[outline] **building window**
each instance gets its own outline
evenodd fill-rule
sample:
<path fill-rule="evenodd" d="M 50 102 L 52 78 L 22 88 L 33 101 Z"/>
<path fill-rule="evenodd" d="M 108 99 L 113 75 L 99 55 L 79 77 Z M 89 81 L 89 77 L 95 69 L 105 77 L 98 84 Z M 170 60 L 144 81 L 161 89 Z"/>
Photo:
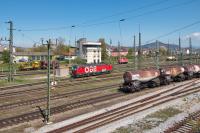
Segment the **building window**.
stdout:
<path fill-rule="evenodd" d="M 37 60 L 40 60 L 40 56 L 37 56 Z"/>
<path fill-rule="evenodd" d="M 41 56 L 41 60 L 44 60 L 44 56 Z"/>
<path fill-rule="evenodd" d="M 35 56 L 32 56 L 32 60 L 35 60 Z"/>

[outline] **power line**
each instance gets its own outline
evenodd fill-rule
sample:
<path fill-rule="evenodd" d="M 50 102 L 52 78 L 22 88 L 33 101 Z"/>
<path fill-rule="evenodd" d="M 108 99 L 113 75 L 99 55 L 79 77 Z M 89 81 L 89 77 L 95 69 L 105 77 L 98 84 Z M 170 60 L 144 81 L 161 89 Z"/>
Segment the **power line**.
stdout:
<path fill-rule="evenodd" d="M 126 19 L 130 19 L 128 20 L 133 19 L 134 19 L 134 18 L 143 16 L 151 14 L 160 12 L 161 11 L 167 10 L 173 8 L 175 8 L 181 6 L 187 5 L 192 3 L 196 1 L 199 1 L 197 0 L 191 0 L 184 2 L 180 3 L 170 6 L 163 8 L 161 8 L 149 11 L 141 14 L 129 17 L 125 18 Z"/>
<path fill-rule="evenodd" d="M 30 37 L 24 34 L 21 30 L 17 30 L 23 38 L 25 37 L 27 39 L 31 41 L 36 44 L 42 44 L 42 43 L 34 40 Z"/>
<path fill-rule="evenodd" d="M 145 5 L 134 9 L 132 9 L 125 11 L 120 12 L 110 15 L 96 19 L 92 20 L 89 20 L 94 22 L 96 21 L 103 20 L 104 20 L 108 18 L 109 18 L 122 15 L 125 14 L 126 14 L 137 11 L 142 9 L 151 7 L 159 5 L 164 3 L 168 1 L 171 1 L 169 0 L 163 0 L 156 2 Z M 84 24 L 88 22 L 88 21 L 84 22 L 81 24 Z"/>
<path fill-rule="evenodd" d="M 70 28 L 72 26 L 65 26 L 61 27 L 48 28 L 34 29 L 27 29 L 21 30 L 20 28 L 20 31 L 46 31 L 59 30 L 64 30 Z"/>
<path fill-rule="evenodd" d="M 94 20 L 89 20 L 94 22 L 96 21 L 103 20 L 104 20 L 108 18 L 111 18 L 112 17 L 121 15 L 137 11 L 142 9 L 151 7 L 159 5 L 168 1 L 170 0 L 162 0 L 157 2 L 156 2 L 142 6 L 138 8 L 125 11 L 113 14 L 114 15 L 111 15 L 99 18 Z M 37 29 L 28 29 L 26 30 L 26 29 L 22 31 L 43 31 L 59 30 L 64 30 L 69 28 L 72 26 L 64 26 L 62 27 L 47 28 Z M 84 22 L 80 24 L 75 25 L 76 27 L 78 26 L 79 28 L 81 24 L 82 25 L 88 23 L 88 21 L 87 21 L 85 22 Z M 94 24 L 90 25 L 93 26 L 93 25 Z"/>
<path fill-rule="evenodd" d="M 172 31 L 159 36 L 145 42 L 148 43 L 155 40 L 165 37 L 177 32 L 185 29 L 198 24 L 200 23 L 200 20 L 199 20 L 195 22 L 184 26 L 176 29 Z"/>
<path fill-rule="evenodd" d="M 199 1 L 197 0 L 191 0 L 184 2 L 170 6 L 163 8 L 161 8 L 149 11 L 141 14 L 129 17 L 123 18 L 127 20 L 127 21 L 131 19 L 136 19 L 134 18 L 139 17 L 155 13 L 159 13 L 158 12 L 166 10 L 177 7 L 190 4 L 196 1 Z M 80 27 L 88 27 L 100 25 L 114 23 L 116 23 L 120 20 L 111 20 L 111 21 L 95 23 L 91 24 L 83 25 Z"/>
<path fill-rule="evenodd" d="M 190 0 L 185 2 L 184 2 L 170 6 L 163 8 L 157 9 L 150 11 L 137 15 L 125 18 L 127 20 L 134 19 L 134 18 L 143 16 L 155 13 L 159 13 L 158 12 L 166 10 L 180 6 L 190 4 L 196 1 L 199 1 L 197 0 Z M 89 27 L 101 25 L 107 24 L 114 23 L 118 22 L 118 18 L 117 20 L 113 20 L 100 22 L 96 23 L 86 24 L 86 22 L 79 24 L 74 25 L 74 26 L 79 27 Z M 69 29 L 71 28 L 71 24 L 70 26 L 56 27 L 52 28 L 36 29 L 30 29 L 20 30 L 23 31 L 44 31 L 61 30 Z M 165 1 L 158 1 L 160 2 L 153 3 L 149 5 L 143 6 L 139 8 L 133 10 L 121 12 L 121 13 L 116 14 L 105 17 L 105 18 L 110 17 L 116 16 L 120 14 L 128 13 L 129 11 L 129 13 L 134 11 L 142 9 L 149 6 L 149 7 L 157 5 L 162 3 Z M 97 19 L 99 20 L 103 20 L 104 18 L 102 19 Z"/>

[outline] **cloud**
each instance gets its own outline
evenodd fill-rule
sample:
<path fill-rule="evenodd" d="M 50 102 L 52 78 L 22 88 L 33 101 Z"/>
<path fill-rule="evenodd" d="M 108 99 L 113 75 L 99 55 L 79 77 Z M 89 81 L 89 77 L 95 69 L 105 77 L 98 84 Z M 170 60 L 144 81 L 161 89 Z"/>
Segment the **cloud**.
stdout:
<path fill-rule="evenodd" d="M 187 40 L 190 36 L 192 39 L 200 40 L 200 32 L 196 32 L 192 33 L 188 35 L 186 35 Z"/>

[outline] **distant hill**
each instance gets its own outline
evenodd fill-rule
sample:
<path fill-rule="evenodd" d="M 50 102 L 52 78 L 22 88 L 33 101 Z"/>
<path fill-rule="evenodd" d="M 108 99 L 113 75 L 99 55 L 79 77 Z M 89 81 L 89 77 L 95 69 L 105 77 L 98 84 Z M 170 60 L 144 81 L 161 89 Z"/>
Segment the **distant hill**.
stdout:
<path fill-rule="evenodd" d="M 159 43 L 158 41 L 159 47 L 164 47 L 168 48 L 168 46 L 170 50 L 173 50 L 178 49 L 178 45 L 174 44 L 166 44 L 159 41 Z M 148 44 L 142 45 L 143 50 L 144 49 L 152 49 L 156 48 L 156 42 L 153 42 Z"/>
<path fill-rule="evenodd" d="M 168 48 L 168 46 L 170 50 L 173 50 L 178 49 L 178 45 L 174 44 L 169 44 L 169 47 L 168 44 L 164 43 L 159 41 L 158 44 L 159 42 L 159 47 L 164 47 Z M 156 42 L 153 42 L 148 44 L 142 45 L 142 49 L 152 49 L 156 48 Z M 121 46 L 126 49 L 131 48 L 133 47 L 128 46 L 130 47 L 125 46 Z M 112 48 L 117 48 L 117 46 L 112 46 Z M 107 45 L 107 47 L 110 47 L 110 45 Z"/>

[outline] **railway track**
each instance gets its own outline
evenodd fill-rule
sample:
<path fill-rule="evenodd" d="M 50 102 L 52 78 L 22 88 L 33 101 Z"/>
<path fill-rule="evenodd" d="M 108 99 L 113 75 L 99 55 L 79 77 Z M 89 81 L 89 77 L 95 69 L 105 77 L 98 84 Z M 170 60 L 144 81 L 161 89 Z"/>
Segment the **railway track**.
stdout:
<path fill-rule="evenodd" d="M 69 92 L 61 94 L 59 94 L 51 96 L 51 100 L 54 100 L 64 98 L 71 96 L 80 95 L 86 94 L 94 92 L 104 91 L 107 90 L 112 89 L 112 87 L 117 87 L 121 84 L 115 84 L 106 86 L 98 87 L 97 87 L 85 90 L 81 90 L 77 91 Z M 39 103 L 46 102 L 47 98 L 48 97 L 44 97 L 40 98 L 29 100 L 19 102 L 8 104 L 2 105 L 0 106 L 0 110 L 3 110 L 16 108 L 22 106 L 37 104 Z"/>
<path fill-rule="evenodd" d="M 198 111 L 193 113 L 189 115 L 182 120 L 176 123 L 171 127 L 165 130 L 164 133 L 193 133 L 197 132 L 196 133 L 200 132 L 200 110 Z"/>
<path fill-rule="evenodd" d="M 18 90 L 11 92 L 2 93 L 0 94 L 0 98 L 10 97 L 14 96 L 23 95 L 29 93 L 45 91 L 46 87 L 42 86 L 42 87 L 33 88 L 29 88 L 25 90 L 18 91 Z M 58 88 L 61 88 L 66 87 L 70 85 L 71 86 L 75 86 L 79 85 L 88 84 L 88 80 L 84 79 L 86 80 L 77 80 L 80 82 L 73 83 L 75 82 L 63 83 L 60 84 L 54 87 Z M 107 78 L 103 77 L 99 79 L 91 81 L 94 83 L 99 82 L 106 79 L 109 80 L 117 79 L 120 77 L 118 76 L 114 77 L 109 77 Z"/>
<path fill-rule="evenodd" d="M 147 97 L 131 103 L 100 114 L 93 116 L 90 117 L 76 122 L 65 126 L 48 132 L 49 133 L 58 133 L 66 131 L 74 132 L 78 133 L 87 132 L 103 126 L 113 122 L 124 118 L 134 114 L 153 107 L 164 103 L 190 94 L 200 91 L 200 86 L 192 87 L 190 86 L 194 83 L 193 82 L 192 80 L 188 85 L 188 83 L 174 87 L 170 89 L 166 90 L 154 95 Z"/>
<path fill-rule="evenodd" d="M 15 76 L 22 76 L 35 75 L 43 74 L 47 74 L 48 73 L 44 71 L 42 72 L 20 72 L 12 75 Z M 0 78 L 7 77 L 8 75 L 8 73 L 4 74 L 0 74 Z"/>
<path fill-rule="evenodd" d="M 81 107 L 98 103 L 113 99 L 114 98 L 116 98 L 121 97 L 126 95 L 122 93 L 113 93 L 115 94 L 111 94 L 102 96 L 89 99 L 81 101 L 75 102 L 69 104 L 65 104 L 60 106 L 54 107 L 51 108 L 51 114 L 56 114 L 70 110 Z M 42 119 L 42 116 L 40 111 L 36 111 L 32 112 L 20 115 L 13 117 L 8 118 L 0 120 L 0 128 L 3 128 L 8 126 L 17 125 L 17 124 L 26 122 L 37 119 Z"/>
<path fill-rule="evenodd" d="M 63 82 L 69 81 L 69 82 L 84 81 L 89 80 L 95 78 L 106 78 L 108 75 L 108 77 L 115 76 L 120 76 L 124 73 L 120 72 L 114 72 L 110 74 L 100 75 L 87 77 L 74 79 L 70 78 L 64 78 L 58 79 L 58 83 L 59 82 L 65 81 Z M 37 82 L 24 84 L 16 85 L 1 87 L 0 86 L 0 91 L 5 90 L 17 89 L 23 87 L 28 87 L 36 85 L 39 85 L 46 84 L 46 81 L 40 81 L 42 82 Z"/>

